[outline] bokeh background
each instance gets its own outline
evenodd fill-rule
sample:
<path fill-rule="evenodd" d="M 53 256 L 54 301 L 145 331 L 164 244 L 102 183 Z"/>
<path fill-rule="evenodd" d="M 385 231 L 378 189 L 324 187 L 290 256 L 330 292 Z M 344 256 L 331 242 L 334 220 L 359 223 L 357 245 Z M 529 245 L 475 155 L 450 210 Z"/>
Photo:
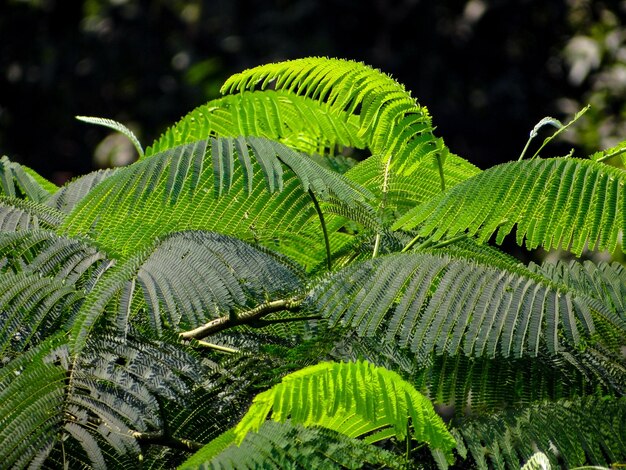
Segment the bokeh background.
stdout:
<path fill-rule="evenodd" d="M 548 149 L 548 154 L 563 155 L 573 148 L 583 154 L 613 145 L 626 136 L 626 1 L 555 0 L 336 0 L 332 1 L 290 0 L 257 1 L 245 0 L 180 1 L 176 0 L 8 0 L 0 1 L 0 153 L 25 164 L 58 183 L 98 167 L 127 163 L 135 156 L 127 141 L 105 129 L 75 121 L 75 114 L 113 118 L 132 128 L 145 146 L 191 109 L 217 96 L 224 78 L 245 68 L 272 61 L 315 55 L 358 59 L 383 70 L 402 82 L 431 113 L 438 132 L 454 152 L 483 168 L 518 157 L 533 126 L 547 114 L 565 121 L 589 102 L 593 107 L 566 137 Z"/>

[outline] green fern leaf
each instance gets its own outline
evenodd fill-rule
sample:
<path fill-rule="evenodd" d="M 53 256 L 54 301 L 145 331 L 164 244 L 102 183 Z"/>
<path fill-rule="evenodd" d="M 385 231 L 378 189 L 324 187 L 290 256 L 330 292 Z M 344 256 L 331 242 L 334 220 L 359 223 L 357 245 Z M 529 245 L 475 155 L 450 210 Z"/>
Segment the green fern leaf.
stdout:
<path fill-rule="evenodd" d="M 178 232 L 158 240 L 150 247 L 106 272 L 90 293 L 76 315 L 72 333 L 74 349 L 80 351 L 100 318 L 113 306 L 117 311 L 116 322 L 120 331 L 125 332 L 133 320 L 130 316 L 132 303 L 139 302 L 145 307 L 151 330 L 160 336 L 164 333 L 163 322 L 175 330 L 195 328 L 211 320 L 250 308 L 263 302 L 268 298 L 280 297 L 299 291 L 303 285 L 303 274 L 299 268 L 285 258 L 247 244 L 237 239 L 219 234 L 203 232 Z"/>
<path fill-rule="evenodd" d="M 141 451 L 138 441 L 143 433 L 155 430 L 167 433 L 166 416 L 162 403 L 169 401 L 183 407 L 192 390 L 193 378 L 206 375 L 208 371 L 197 358 L 191 355 L 177 342 L 157 341 L 136 338 L 132 330 L 124 337 L 101 330 L 101 334 L 90 337 L 80 353 L 75 355 L 65 342 L 65 335 L 57 335 L 11 360 L 0 371 L 0 444 L 0 455 L 9 467 L 25 467 L 38 462 L 42 464 L 59 460 L 59 447 L 64 446 L 71 450 L 68 462 L 81 461 L 90 466 L 101 467 L 121 462 L 130 456 L 136 461 Z"/>
<path fill-rule="evenodd" d="M 387 177 L 386 191 L 384 191 L 385 184 L 385 163 L 382 157 L 375 155 L 356 165 L 346 173 L 346 177 L 371 191 L 380 202 L 385 196 L 385 205 L 386 219 L 392 221 L 416 205 L 427 201 L 441 192 L 441 178 L 437 166 L 432 159 L 426 158 L 416 161 L 409 172 L 397 170 L 392 167 Z M 481 172 L 478 168 L 458 156 L 449 154 L 442 170 L 447 187 L 451 187 Z"/>
<path fill-rule="evenodd" d="M 616 312 L 626 321 L 626 268 L 617 262 L 609 263 L 603 262 L 596 264 L 591 261 L 580 262 L 572 261 L 568 263 L 563 261 L 559 261 L 555 264 L 544 262 L 541 266 L 533 264 L 529 266 L 531 270 L 549 278 L 554 282 L 566 285 L 599 300 Z"/>
<path fill-rule="evenodd" d="M 63 418 L 62 414 L 55 412 L 61 408 L 64 400 L 65 371 L 49 362 L 45 361 L 45 357 L 61 344 L 59 338 L 53 338 L 4 365 L 0 370 L 0 456 L 3 466 L 10 468 L 24 468 L 43 449 L 47 448 L 49 442 L 55 440 Z M 39 364 L 32 368 L 31 364 Z"/>
<path fill-rule="evenodd" d="M 4 259 L 4 268 L 9 267 L 16 272 L 22 271 L 44 277 L 54 277 L 66 284 L 80 282 L 80 286 L 84 286 L 89 282 L 90 274 L 89 270 L 106 261 L 106 255 L 99 251 L 88 242 L 82 239 L 61 237 L 52 232 L 40 230 L 25 230 L 17 232 L 0 233 L 0 259 Z"/>
<path fill-rule="evenodd" d="M 255 397 L 253 405 L 235 429 L 237 441 L 241 442 L 249 431 L 257 431 L 271 411 L 273 420 L 282 422 L 291 417 L 292 422 L 325 427 L 338 431 L 350 437 L 357 437 L 370 432 L 390 427 L 397 438 L 402 439 L 406 436 L 409 417 L 412 421 L 412 436 L 420 442 L 426 442 L 431 447 L 449 453 L 455 446 L 454 440 L 448 433 L 442 421 L 435 413 L 430 402 L 394 372 L 374 366 L 366 362 L 351 363 L 321 363 L 285 376 L 281 383 Z"/>
<path fill-rule="evenodd" d="M 89 235 L 112 253 L 123 258 L 148 244 L 160 235 L 188 229 L 214 230 L 252 240 L 289 254 L 293 252 L 289 246 L 294 243 L 311 247 L 312 254 L 317 254 L 313 247 L 317 246 L 322 258 L 325 254 L 323 240 L 319 233 L 319 222 L 310 201 L 309 190 L 321 197 L 334 198 L 344 204 L 367 208 L 368 193 L 346 179 L 323 168 L 305 156 L 301 156 L 280 144 L 255 138 L 234 140 L 235 147 L 245 150 L 237 154 L 241 158 L 247 157 L 249 142 L 258 161 L 264 160 L 264 167 L 254 162 L 236 167 L 232 177 L 233 187 L 228 197 L 219 198 L 212 190 L 215 181 L 212 163 L 211 153 L 206 151 L 206 144 L 202 142 L 173 149 L 119 170 L 92 190 L 71 213 L 61 229 L 61 233 Z M 283 192 L 270 194 L 254 179 L 250 167 L 257 173 L 264 168 L 268 187 L 283 185 Z M 276 172 L 281 161 L 294 168 L 283 173 Z M 242 183 L 247 178 L 253 191 L 248 194 Z M 310 218 L 315 222 L 315 231 L 305 224 Z"/>
<path fill-rule="evenodd" d="M 64 219 L 64 215 L 60 212 L 54 209 L 33 201 L 16 198 L 0 197 L 0 232 L 10 232 L 40 228 L 47 229 L 52 229 L 58 227 Z"/>
<path fill-rule="evenodd" d="M 475 176 L 408 212 L 394 224 L 394 228 L 411 229 L 420 225 L 419 234 L 434 241 L 465 232 L 483 242 L 495 234 L 498 244 L 517 224 L 516 237 L 517 243 L 531 249 L 540 245 L 547 249 L 562 247 L 580 256 L 584 248 L 615 250 L 619 241 L 625 250 L 626 219 L 623 215 L 626 209 L 626 172 L 593 161 L 559 158 L 516 162 L 499 165 Z"/>
<path fill-rule="evenodd" d="M 46 200 L 51 194 L 55 193 L 58 189 L 55 185 L 39 175 L 33 170 L 15 162 L 11 162 L 5 155 L 0 160 L 0 195 L 12 198 L 18 197 L 27 199 L 38 203 Z"/>
<path fill-rule="evenodd" d="M 330 355 L 333 360 L 347 361 L 361 359 L 400 373 L 422 393 L 436 403 L 454 407 L 458 415 L 468 414 L 480 414 L 490 410 L 499 410 L 505 406 L 523 406 L 547 400 L 556 400 L 598 394 L 614 394 L 621 396 L 626 390 L 624 379 L 625 367 L 624 360 L 618 355 L 588 347 L 585 351 L 569 351 L 556 355 L 540 352 L 537 356 L 503 360 L 502 358 L 470 357 L 461 354 L 453 355 L 434 355 L 427 365 L 418 361 L 413 353 L 385 340 L 383 334 L 370 338 L 357 337 L 355 333 L 344 332 L 339 340 L 335 340 L 335 348 Z"/>
<path fill-rule="evenodd" d="M 576 346 L 582 343 L 581 335 L 588 338 L 595 332 L 596 324 L 605 325 L 622 339 L 626 330 L 620 318 L 605 305 L 579 292 L 556 284 L 521 267 L 491 265 L 448 255 L 423 253 L 391 255 L 351 265 L 320 283 L 310 293 L 305 303 L 329 319 L 332 325 L 343 324 L 355 328 L 359 335 L 370 336 L 384 332 L 388 341 L 397 340 L 401 346 L 410 348 L 421 361 L 428 361 L 433 352 L 493 357 L 498 354 L 507 357 L 533 356 L 543 349 L 555 354 L 567 344 Z M 616 347 L 612 342 L 615 338 L 606 341 Z"/>
<path fill-rule="evenodd" d="M 235 137 L 240 135 L 263 137 L 282 143 L 291 148 L 304 153 L 332 154 L 337 147 L 365 148 L 365 143 L 358 135 L 359 125 L 357 117 L 342 113 L 331 113 L 329 106 L 308 98 L 281 91 L 276 92 L 268 90 L 263 92 L 246 92 L 213 100 L 189 113 L 178 123 L 167 130 L 146 152 L 147 157 L 179 145 L 204 140 L 210 137 Z"/>
<path fill-rule="evenodd" d="M 431 119 L 426 109 L 419 106 L 403 86 L 389 76 L 360 63 L 344 60 L 315 57 L 264 65 L 231 76 L 222 87 L 222 93 L 259 89 L 264 90 L 271 82 L 275 90 L 283 90 L 324 103 L 334 112 L 359 115 L 359 136 L 363 137 L 372 153 L 388 157 L 392 155 L 400 166 L 437 152 L 436 140 L 432 135 Z"/>
<path fill-rule="evenodd" d="M 9 351 L 17 351 L 25 349 L 35 337 L 40 337 L 45 334 L 42 330 L 50 329 L 58 319 L 62 310 L 69 310 L 73 304 L 81 298 L 72 285 L 65 285 L 62 281 L 40 276 L 36 274 L 29 274 L 21 273 L 16 275 L 9 272 L 0 273 L 0 329 L 0 354 L 5 354 Z"/>
<path fill-rule="evenodd" d="M 113 174 L 117 169 L 106 169 L 93 172 L 69 182 L 59 189 L 58 191 L 45 201 L 45 204 L 67 214 L 71 212 L 81 200 L 84 197 L 99 183 Z"/>
<path fill-rule="evenodd" d="M 213 233 L 201 232 L 182 232 L 167 237 L 160 242 L 139 268 L 136 278 L 148 308 L 148 313 L 156 330 L 161 331 L 161 316 L 166 317 L 170 326 L 176 328 L 194 328 L 206 322 L 239 308 L 251 307 L 267 298 L 279 298 L 302 288 L 303 273 L 296 266 L 284 259 L 233 238 Z M 182 318 L 184 324 L 178 325 Z"/>
<path fill-rule="evenodd" d="M 132 131 L 122 124 L 116 121 L 110 119 L 97 117 L 80 116 L 76 116 L 76 119 L 88 123 L 110 128 L 119 132 L 128 138 L 131 142 L 135 148 L 140 158 L 143 157 L 144 153 L 143 149 L 139 141 L 135 135 Z"/>
<path fill-rule="evenodd" d="M 313 427 L 304 427 L 287 421 L 283 423 L 269 421 L 262 424 L 258 432 L 248 434 L 239 446 L 231 445 L 223 449 L 219 448 L 234 441 L 234 433 L 230 431 L 224 434 L 218 443 L 210 443 L 180 466 L 180 470 L 200 468 L 223 469 L 287 468 L 309 468 L 313 469 L 334 468 L 356 469 L 373 466 L 394 469 L 406 469 L 406 464 L 402 458 L 390 452 L 380 449 L 361 440 L 352 439 L 328 429 Z"/>
<path fill-rule="evenodd" d="M 561 460 L 568 469 L 588 464 L 604 466 L 608 466 L 626 459 L 626 447 L 622 430 L 626 428 L 626 408 L 623 398 L 588 398 L 539 403 L 524 408 L 505 411 L 486 417 L 471 419 L 459 424 L 453 431 L 459 441 L 463 439 L 478 468 L 517 468 L 521 466 L 521 462 L 530 458 L 537 451 L 543 452 L 554 466 Z"/>

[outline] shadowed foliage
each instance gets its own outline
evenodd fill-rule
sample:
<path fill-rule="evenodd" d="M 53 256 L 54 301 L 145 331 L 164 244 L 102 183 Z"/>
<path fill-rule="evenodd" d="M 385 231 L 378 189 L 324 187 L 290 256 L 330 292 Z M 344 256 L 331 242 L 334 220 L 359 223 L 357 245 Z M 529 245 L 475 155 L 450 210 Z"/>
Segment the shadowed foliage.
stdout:
<path fill-rule="evenodd" d="M 589 160 L 537 157 L 481 170 L 450 152 L 434 131 L 429 113 L 393 78 L 358 62 L 315 57 L 260 66 L 232 76 L 221 88 L 227 94 L 191 112 L 148 147 L 142 159 L 126 167 L 86 175 L 58 188 L 21 164 L 2 158 L 0 169 L 0 460 L 13 468 L 226 468 L 293 467 L 297 468 L 426 467 L 516 468 L 523 465 L 608 466 L 626 461 L 623 395 L 626 391 L 626 274 L 621 263 L 578 259 L 584 248 L 624 251 L 625 170 L 608 166 L 600 155 Z M 517 245 L 570 250 L 573 260 L 525 264 L 497 247 L 515 228 Z M 133 139 L 126 127 L 107 119 L 81 118 L 119 130 Z M 363 152 L 362 162 L 351 158 L 353 148 Z"/>

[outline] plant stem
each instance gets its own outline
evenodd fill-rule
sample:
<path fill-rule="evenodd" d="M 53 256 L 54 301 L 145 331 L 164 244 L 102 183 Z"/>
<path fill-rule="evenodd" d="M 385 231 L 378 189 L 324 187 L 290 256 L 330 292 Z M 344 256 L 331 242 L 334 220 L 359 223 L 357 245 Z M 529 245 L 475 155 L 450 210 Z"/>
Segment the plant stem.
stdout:
<path fill-rule="evenodd" d="M 327 263 L 327 267 L 330 272 L 332 268 L 331 250 L 330 245 L 325 219 L 315 195 L 311 189 L 309 189 L 308 192 L 311 198 L 319 218 L 323 233 L 324 240 L 325 244 Z"/>
<path fill-rule="evenodd" d="M 290 299 L 281 299 L 267 302 L 249 310 L 233 315 L 222 316 L 194 329 L 180 333 L 179 337 L 185 340 L 194 339 L 202 339 L 210 335 L 238 325 L 251 323 L 269 314 L 284 310 L 291 311 L 298 311 L 303 301 L 301 298 L 292 298 Z"/>
<path fill-rule="evenodd" d="M 467 232 L 454 237 L 441 241 L 431 246 L 432 249 L 442 248 L 449 245 L 462 240 L 466 239 L 468 236 Z"/>
<path fill-rule="evenodd" d="M 441 191 L 444 192 L 446 188 L 443 164 L 441 157 L 441 153 L 438 153 L 436 159 L 437 157 L 437 162 L 441 184 Z"/>
<path fill-rule="evenodd" d="M 406 439 L 406 465 L 409 469 L 411 450 L 411 443 L 410 428 L 409 423 L 407 420 Z"/>
<path fill-rule="evenodd" d="M 235 354 L 240 352 L 239 350 L 232 348 L 215 344 L 200 340 L 197 340 L 197 343 L 201 346 L 227 353 L 231 353 Z"/>
<path fill-rule="evenodd" d="M 619 149 L 618 150 L 608 154 L 596 160 L 598 162 L 603 162 L 609 159 L 619 155 L 625 152 L 626 152 L 626 147 Z"/>
<path fill-rule="evenodd" d="M 385 166 L 381 202 L 379 208 L 379 215 L 382 225 L 382 220 L 384 213 L 384 209 L 386 205 L 386 201 L 389 188 L 389 178 L 390 166 L 392 157 L 390 155 Z M 378 256 L 379 248 L 380 250 L 381 235 L 380 231 L 378 231 L 375 238 L 374 251 L 373 249 L 372 259 Z"/>
<path fill-rule="evenodd" d="M 130 435 L 141 443 L 161 445 L 161 446 L 184 450 L 187 451 L 196 451 L 202 448 L 204 444 L 186 439 L 181 439 L 170 436 L 164 435 L 161 433 L 154 433 L 146 432 L 144 433 L 135 431 Z"/>

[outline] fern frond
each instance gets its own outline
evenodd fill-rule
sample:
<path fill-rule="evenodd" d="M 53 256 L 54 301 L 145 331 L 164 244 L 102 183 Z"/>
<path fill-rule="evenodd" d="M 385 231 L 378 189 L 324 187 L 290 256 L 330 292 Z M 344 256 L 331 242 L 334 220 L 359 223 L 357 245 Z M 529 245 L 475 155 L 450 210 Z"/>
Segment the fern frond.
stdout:
<path fill-rule="evenodd" d="M 576 346 L 594 333 L 597 324 L 609 323 L 614 335 L 623 338 L 626 331 L 620 318 L 606 306 L 582 293 L 554 283 L 523 268 L 504 267 L 478 263 L 474 260 L 434 253 L 405 253 L 353 264 L 318 284 L 310 293 L 305 303 L 328 319 L 332 325 L 343 324 L 355 328 L 359 335 L 370 336 L 384 332 L 389 340 L 397 340 L 402 347 L 409 347 L 421 361 L 427 361 L 432 353 L 454 355 L 462 353 L 479 357 L 536 355 L 541 349 L 555 354 L 568 344 Z M 621 339 L 611 338 L 607 342 L 617 341 Z"/>
<path fill-rule="evenodd" d="M 0 232 L 9 232 L 39 228 L 48 229 L 53 229 L 60 225 L 64 218 L 64 214 L 54 209 L 27 199 L 0 197 Z"/>
<path fill-rule="evenodd" d="M 8 272 L 0 274 L 0 328 L 0 354 L 5 354 L 9 351 L 19 351 L 25 349 L 34 338 L 50 334 L 52 327 L 62 316 L 63 311 L 69 311 L 74 303 L 78 302 L 82 296 L 71 284 L 66 285 L 63 281 L 37 275 L 24 273 L 14 274 Z"/>
<path fill-rule="evenodd" d="M 276 297 L 280 298 L 301 290 L 303 283 L 303 274 L 299 267 L 285 258 L 228 236 L 205 232 L 179 232 L 157 240 L 149 247 L 107 271 L 86 298 L 75 318 L 72 330 L 75 351 L 80 351 L 95 325 L 107 312 L 116 311 L 113 315 L 120 332 L 125 332 L 134 319 L 132 305 L 140 304 L 149 322 L 148 329 L 160 336 L 168 329 L 195 328 L 220 317 L 236 316 L 238 311 L 246 310 L 264 303 L 266 299 Z"/>
<path fill-rule="evenodd" d="M 367 193 L 343 177 L 321 167 L 305 156 L 299 157 L 296 153 L 280 144 L 256 138 L 246 139 L 215 139 L 210 146 L 202 142 L 172 149 L 119 170 L 92 190 L 69 216 L 61 231 L 71 234 L 88 234 L 112 253 L 123 258 L 150 243 L 160 235 L 188 229 L 215 230 L 242 238 L 257 241 L 275 250 L 282 251 L 283 235 L 287 234 L 301 246 L 320 246 L 324 257 L 323 240 L 319 233 L 319 222 L 307 191 L 309 189 L 321 197 L 333 197 L 348 205 L 366 206 Z M 268 189 L 283 189 L 278 193 L 270 194 L 252 175 L 264 171 Z M 310 219 L 316 221 L 316 232 L 303 232 L 305 224 Z M 227 175 L 223 170 L 232 168 L 235 155 L 243 162 Z M 232 187 L 228 197 L 219 198 L 219 188 L 226 190 Z M 293 167 L 298 176 L 289 169 L 282 170 L 281 161 Z M 250 150 L 256 159 L 252 160 Z"/>
<path fill-rule="evenodd" d="M 65 381 L 66 377 L 64 369 L 44 360 L 50 353 L 61 344 L 59 338 L 52 338 L 4 365 L 0 370 L 0 456 L 3 465 L 7 468 L 24 468 L 44 448 L 51 442 L 55 440 L 64 416 L 57 412 L 63 406 Z M 34 368 L 31 364 L 38 364 Z"/>
<path fill-rule="evenodd" d="M 580 256 L 586 245 L 593 249 L 614 251 L 619 241 L 625 251 L 624 234 L 626 230 L 626 172 L 594 161 L 557 158 L 543 160 L 539 159 L 502 164 L 484 171 L 410 211 L 394 224 L 394 228 L 411 229 L 420 225 L 419 233 L 435 241 L 464 232 L 484 242 L 495 233 L 497 244 L 517 225 L 516 242 L 531 249 L 541 245 L 546 249 L 562 247 Z"/>
<path fill-rule="evenodd" d="M 139 141 L 133 132 L 126 126 L 114 120 L 105 118 L 84 116 L 76 116 L 76 119 L 88 123 L 98 125 L 109 128 L 121 133 L 129 139 L 135 148 L 140 158 L 143 157 L 144 153 L 143 149 Z"/>
<path fill-rule="evenodd" d="M 394 156 L 394 165 L 405 169 L 414 162 L 438 152 L 437 140 L 432 134 L 431 120 L 426 108 L 420 107 L 403 86 L 389 76 L 360 63 L 344 60 L 312 57 L 259 66 L 231 76 L 222 87 L 223 94 L 246 90 L 265 89 L 271 84 L 275 90 L 283 90 L 324 103 L 334 112 L 346 113 L 359 116 L 359 135 L 363 137 L 372 154 Z"/>
<path fill-rule="evenodd" d="M 15 162 L 11 162 L 6 156 L 0 157 L 0 195 L 11 198 L 16 198 L 26 199 L 39 203 L 44 201 L 58 189 L 55 185 L 39 175 L 33 170 Z"/>
<path fill-rule="evenodd" d="M 40 277 L 54 277 L 67 284 L 79 283 L 81 287 L 90 282 L 90 270 L 95 269 L 103 263 L 108 261 L 105 254 L 100 251 L 87 241 L 82 239 L 62 237 L 52 232 L 41 230 L 26 230 L 17 232 L 0 233 L 0 264 L 5 269 L 9 268 L 16 272 L 22 271 L 38 275 Z"/>
<path fill-rule="evenodd" d="M 441 192 L 441 183 L 439 171 L 433 160 L 427 158 L 416 161 L 410 173 L 392 170 L 391 177 L 387 180 L 388 186 L 386 199 L 388 218 L 393 221 L 400 215 L 419 204 L 428 200 Z M 347 177 L 374 193 L 378 200 L 381 200 L 384 177 L 384 158 L 374 155 L 356 165 L 346 173 Z M 481 172 L 478 168 L 458 156 L 450 154 L 446 159 L 443 169 L 447 188 L 451 187 Z"/>
<path fill-rule="evenodd" d="M 502 412 L 489 417 L 469 419 L 452 429 L 458 441 L 463 441 L 478 468 L 517 468 L 537 451 L 543 452 L 555 466 L 561 461 L 567 469 L 584 465 L 595 465 L 608 466 L 626 460 L 626 442 L 623 429 L 626 429 L 626 404 L 623 398 L 590 398 L 538 403 L 524 408 Z"/>
<path fill-rule="evenodd" d="M 66 214 L 70 213 L 83 198 L 99 183 L 115 173 L 116 169 L 105 169 L 96 171 L 75 179 L 62 186 L 58 191 L 45 201 L 45 204 L 58 210 Z"/>
<path fill-rule="evenodd" d="M 257 432 L 248 434 L 239 446 L 232 445 L 234 437 L 232 432 L 224 433 L 219 441 L 209 444 L 190 458 L 179 468 L 184 469 L 206 468 L 217 469 L 293 468 L 308 468 L 312 469 L 333 468 L 355 469 L 373 466 L 392 469 L 406 469 L 406 462 L 400 456 L 376 447 L 361 440 L 353 439 L 329 429 L 314 427 L 306 427 L 287 421 L 283 423 L 269 421 L 264 423 Z"/>
<path fill-rule="evenodd" d="M 365 143 L 358 134 L 359 128 L 358 118 L 344 113 L 331 113 L 328 105 L 305 97 L 282 91 L 275 92 L 268 90 L 263 92 L 246 92 L 210 101 L 189 113 L 175 125 L 169 128 L 146 152 L 147 157 L 179 145 L 204 140 L 210 137 L 235 137 L 240 135 L 263 137 L 280 142 L 291 148 L 304 153 L 332 154 L 336 147 L 344 147 L 365 148 Z"/>
<path fill-rule="evenodd" d="M 363 359 L 382 367 L 398 372 L 419 391 L 435 403 L 454 407 L 456 413 L 477 414 L 549 400 L 569 399 L 596 394 L 609 394 L 624 395 L 626 387 L 623 359 L 614 356 L 603 356 L 600 351 L 593 350 L 566 352 L 555 356 L 541 352 L 535 357 L 525 357 L 514 359 L 471 357 L 460 354 L 452 356 L 446 354 L 433 356 L 426 366 L 415 359 L 415 355 L 393 343 L 386 342 L 382 334 L 372 338 L 359 338 L 354 334 L 344 333 L 331 354 L 331 359 L 345 361 Z"/>
<path fill-rule="evenodd" d="M 141 451 L 138 440 L 144 432 L 162 433 L 165 441 L 169 438 L 163 402 L 177 403 L 180 408 L 188 405 L 186 398 L 196 386 L 196 381 L 208 373 L 207 368 L 176 341 L 156 341 L 135 337 L 132 331 L 125 337 L 103 331 L 89 339 L 79 354 L 75 354 L 68 346 L 63 335 L 56 335 L 6 363 L 0 371 L 0 455 L 8 466 L 19 468 L 38 462 L 55 461 L 59 459 L 59 445 L 73 449 L 70 461 L 81 460 L 91 466 L 110 465 L 128 458 L 137 459 Z"/>
<path fill-rule="evenodd" d="M 411 418 L 412 436 L 419 442 L 426 442 L 432 449 L 439 449 L 448 455 L 456 445 L 453 438 L 449 435 L 443 422 L 434 411 L 431 403 L 396 373 L 360 361 L 355 363 L 322 363 L 302 369 L 284 377 L 281 383 L 256 396 L 250 409 L 235 429 L 236 440 L 240 443 L 249 431 L 257 431 L 271 412 L 273 420 L 282 422 L 289 418 L 295 423 L 302 423 L 306 426 L 320 426 L 335 430 L 352 438 L 390 427 L 390 435 L 402 439 L 406 437 L 409 422 Z M 375 442 L 379 434 L 374 434 L 369 441 Z"/>
<path fill-rule="evenodd" d="M 267 251 L 256 248 L 234 238 L 210 232 L 180 232 L 162 239 L 138 270 L 136 278 L 148 308 L 148 313 L 156 330 L 161 331 L 161 322 L 165 319 L 172 328 L 194 328 L 209 320 L 234 312 L 239 308 L 250 308 L 268 298 L 281 298 L 302 288 L 303 273 L 292 263 Z"/>
<path fill-rule="evenodd" d="M 552 467 L 548 458 L 543 452 L 537 452 L 529 458 L 521 469 L 522 470 L 551 470 Z"/>
<path fill-rule="evenodd" d="M 528 266 L 531 270 L 549 278 L 554 282 L 566 285 L 599 300 L 616 312 L 626 321 L 626 268 L 617 262 L 609 263 L 603 262 L 596 264 L 590 260 L 582 263 L 575 261 L 565 262 L 560 260 L 555 264 L 545 262 L 540 265 L 532 264 Z"/>

